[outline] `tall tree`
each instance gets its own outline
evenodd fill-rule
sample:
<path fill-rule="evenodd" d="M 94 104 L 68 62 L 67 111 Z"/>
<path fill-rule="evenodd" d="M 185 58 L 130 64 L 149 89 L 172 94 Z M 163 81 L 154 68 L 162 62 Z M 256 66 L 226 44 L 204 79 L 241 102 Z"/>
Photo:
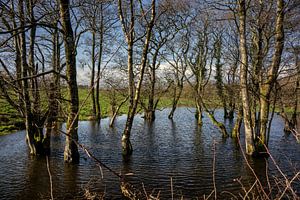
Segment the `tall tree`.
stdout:
<path fill-rule="evenodd" d="M 67 123 L 67 132 L 65 148 L 64 154 L 64 158 L 65 162 L 74 163 L 79 162 L 79 157 L 78 148 L 74 140 L 77 141 L 78 139 L 77 126 L 78 128 L 78 107 L 79 103 L 77 82 L 76 77 L 76 52 L 72 26 L 71 27 L 70 10 L 70 5 L 69 0 L 59 0 L 59 4 L 60 16 L 62 24 L 64 45 L 65 52 L 66 66 L 66 72 L 69 98 L 69 113 Z"/>
<path fill-rule="evenodd" d="M 252 155 L 255 151 L 255 150 L 252 125 L 251 120 L 251 112 L 249 98 L 248 75 L 248 54 L 246 38 L 246 18 L 247 14 L 246 5 L 246 0 L 239 0 L 238 2 L 239 34 L 240 42 L 239 46 L 240 54 L 240 84 L 242 101 L 243 113 L 244 126 L 245 130 L 245 135 L 246 153 L 250 155 Z"/>
<path fill-rule="evenodd" d="M 130 135 L 134 118 L 137 108 L 139 102 L 144 73 L 146 68 L 148 51 L 153 27 L 156 14 L 156 1 L 152 0 L 151 5 L 151 18 L 149 23 L 146 18 L 147 13 L 143 9 L 142 1 L 140 5 L 142 9 L 142 17 L 145 18 L 146 24 L 146 34 L 144 42 L 139 73 L 139 79 L 136 86 L 134 79 L 134 75 L 133 68 L 134 70 L 133 61 L 133 49 L 136 38 L 135 37 L 135 25 L 136 19 L 135 8 L 135 4 L 133 0 L 130 0 L 129 9 L 130 16 L 129 27 L 126 21 L 123 10 L 122 1 L 123 0 L 119 0 L 118 3 L 120 21 L 121 21 L 123 32 L 125 36 L 127 44 L 127 61 L 129 89 L 128 88 L 129 98 L 129 106 L 126 124 L 122 136 L 122 151 L 123 155 L 128 155 L 132 154 L 132 146 L 130 140 Z"/>
<path fill-rule="evenodd" d="M 222 34 L 220 33 L 215 36 L 216 38 L 215 45 L 214 43 L 215 54 L 214 56 L 216 60 L 215 66 L 216 70 L 215 79 L 216 81 L 217 93 L 221 100 L 223 105 L 224 113 L 224 118 L 229 118 L 229 115 L 227 110 L 227 106 L 225 94 L 225 89 L 223 81 L 223 64 L 221 63 L 222 53 Z"/>
<path fill-rule="evenodd" d="M 260 125 L 258 147 L 263 147 L 263 145 L 267 145 L 267 139 L 269 115 L 272 89 L 274 88 L 278 74 L 279 66 L 280 68 L 281 58 L 282 54 L 284 45 L 284 17 L 285 13 L 284 9 L 285 5 L 284 0 L 277 0 L 277 12 L 276 16 L 275 39 L 275 51 L 273 55 L 271 66 L 268 71 L 266 80 L 261 83 L 260 88 Z"/>

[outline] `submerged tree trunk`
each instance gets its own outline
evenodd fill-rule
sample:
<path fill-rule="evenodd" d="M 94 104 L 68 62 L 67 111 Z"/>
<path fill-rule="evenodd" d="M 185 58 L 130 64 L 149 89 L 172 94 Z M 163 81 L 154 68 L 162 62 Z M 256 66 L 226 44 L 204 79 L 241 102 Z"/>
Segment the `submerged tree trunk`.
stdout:
<path fill-rule="evenodd" d="M 172 103 L 172 107 L 170 112 L 168 116 L 169 119 L 173 119 L 174 113 L 176 109 L 180 98 L 182 93 L 183 87 L 183 75 L 182 78 L 180 81 L 181 82 L 177 84 L 177 86 L 178 87 L 174 86 L 174 93 Z M 179 91 L 176 90 L 178 89 Z"/>
<path fill-rule="evenodd" d="M 146 108 L 145 115 L 145 119 L 150 122 L 154 121 L 155 119 L 155 104 L 154 100 L 155 92 L 155 81 L 156 83 L 155 64 L 151 69 L 151 83 L 149 96 L 147 110 Z"/>
<path fill-rule="evenodd" d="M 43 146 L 46 154 L 50 154 L 50 142 L 51 134 L 56 128 L 58 121 L 59 108 L 58 99 L 60 99 L 60 74 L 59 76 L 60 68 L 60 49 L 59 38 L 59 34 L 57 29 L 55 29 L 52 35 L 53 50 L 52 53 L 52 67 L 55 72 L 53 75 L 52 81 L 49 86 L 48 107 L 49 111 L 48 116 L 46 122 L 46 132 L 44 136 L 44 139 Z M 55 23 L 54 27 L 57 27 L 57 23 Z"/>
<path fill-rule="evenodd" d="M 148 96 L 148 106 L 146 110 L 145 111 L 145 119 L 150 122 L 154 121 L 155 119 L 155 113 L 156 107 L 158 102 L 155 103 L 155 94 L 156 76 L 156 71 L 157 65 L 156 67 L 157 58 L 160 48 L 157 48 L 155 51 L 152 62 L 152 66 L 150 68 L 150 77 L 151 83 L 150 88 L 150 92 Z"/>
<path fill-rule="evenodd" d="M 239 12 L 238 10 L 239 18 L 239 31 L 240 41 L 239 48 L 241 57 L 240 70 L 240 82 L 241 92 L 242 102 L 243 112 L 243 116 L 245 131 L 245 136 L 246 152 L 248 155 L 252 155 L 255 151 L 254 141 L 253 136 L 253 132 L 251 120 L 251 112 L 249 100 L 249 90 L 247 81 L 248 73 L 248 56 L 247 52 L 246 33 L 246 1 L 244 0 L 240 0 L 238 1 L 239 5 Z"/>
<path fill-rule="evenodd" d="M 278 72 L 281 60 L 281 57 L 284 45 L 284 29 L 283 25 L 284 15 L 284 0 L 277 0 L 277 14 L 276 18 L 275 37 L 275 51 L 274 53 L 270 70 L 268 72 L 268 76 L 266 81 L 261 85 L 260 90 L 260 128 L 258 144 L 257 144 L 259 148 L 260 149 L 264 150 L 264 145 L 268 145 L 266 141 L 266 137 L 267 133 L 269 113 L 271 100 L 271 92 L 276 82 Z"/>
<path fill-rule="evenodd" d="M 147 25 L 147 29 L 146 36 L 143 48 L 141 64 L 140 71 L 140 77 L 136 87 L 134 82 L 133 67 L 133 55 L 134 33 L 134 25 L 135 19 L 134 4 L 133 0 L 130 1 L 130 12 L 131 16 L 129 30 L 126 29 L 123 13 L 122 9 L 121 0 L 119 0 L 118 3 L 119 10 L 119 14 L 124 33 L 127 41 L 128 47 L 127 52 L 128 50 L 128 68 L 129 90 L 129 106 L 126 124 L 122 136 L 122 154 L 125 156 L 132 154 L 132 146 L 130 140 L 130 135 L 134 118 L 138 104 L 140 96 L 141 89 L 145 68 L 146 66 L 148 50 L 153 26 L 154 26 L 155 12 L 155 0 L 152 0 L 151 6 L 152 13 L 150 22 Z M 135 91 L 134 90 L 135 87 Z"/>
<path fill-rule="evenodd" d="M 29 92 L 29 86 L 28 79 L 25 78 L 28 76 L 28 66 L 26 58 L 27 57 L 26 48 L 26 37 L 24 28 L 25 24 L 24 6 L 24 2 L 23 0 L 19 0 L 18 5 L 19 9 L 20 21 L 21 30 L 20 41 L 21 55 L 20 53 L 21 59 L 21 64 L 22 78 L 24 78 L 22 82 L 22 92 L 24 108 L 25 121 L 26 131 L 26 138 L 28 145 L 30 149 L 30 154 L 35 155 L 36 155 L 40 152 L 38 152 L 36 137 L 35 139 L 35 134 L 33 124 L 33 119 L 31 107 L 31 102 Z"/>
<path fill-rule="evenodd" d="M 76 77 L 76 52 L 72 28 L 70 19 L 69 4 L 69 0 L 59 0 L 60 10 L 60 14 L 64 35 L 63 37 L 64 41 L 66 65 L 67 68 L 66 71 L 68 87 L 68 91 L 70 100 L 69 107 L 69 113 L 67 123 L 67 132 L 65 148 L 64 154 L 64 158 L 65 162 L 71 163 L 75 163 L 79 162 L 79 157 L 78 148 L 76 144 L 73 140 L 77 141 L 78 139 L 77 129 L 78 125 L 78 104 L 79 106 L 78 91 Z"/>
<path fill-rule="evenodd" d="M 198 97 L 196 97 L 196 110 L 195 117 L 197 121 L 197 124 L 200 126 L 204 125 L 203 124 L 202 118 L 203 118 L 202 114 L 202 110 L 201 99 L 200 100 L 201 96 L 200 98 L 198 94 Z"/>

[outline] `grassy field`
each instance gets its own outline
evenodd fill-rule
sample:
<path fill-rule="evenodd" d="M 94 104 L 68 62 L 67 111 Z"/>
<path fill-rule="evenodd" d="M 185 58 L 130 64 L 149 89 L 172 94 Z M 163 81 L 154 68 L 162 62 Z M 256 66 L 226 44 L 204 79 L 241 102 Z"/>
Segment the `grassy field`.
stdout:
<path fill-rule="evenodd" d="M 24 119 L 21 118 L 19 113 L 3 99 L 0 99 L 0 135 L 11 133 L 17 130 L 21 130 L 25 128 L 24 123 Z M 80 104 L 79 120 L 92 120 L 92 101 L 90 96 L 87 98 L 89 92 L 88 88 L 80 87 L 79 90 L 79 106 Z M 117 103 L 123 101 L 125 97 L 120 94 L 115 94 L 111 91 L 102 90 L 100 93 L 100 101 L 102 118 L 108 117 L 112 115 L 111 108 L 111 102 L 114 97 Z M 206 99 L 205 102 L 209 108 L 220 108 L 222 104 L 213 89 L 209 89 L 205 95 Z M 194 101 L 190 91 L 185 91 L 185 89 L 179 102 L 177 106 L 185 106 L 194 107 Z M 160 99 L 157 109 L 167 108 L 172 106 L 172 95 L 166 92 Z M 41 103 L 45 110 L 48 104 L 48 100 L 46 93 L 41 96 L 42 101 Z M 67 103 L 62 101 L 61 105 L 62 113 L 66 113 L 64 114 L 65 119 L 68 112 Z M 126 114 L 128 109 L 128 104 L 126 102 L 121 108 L 118 115 Z M 292 108 L 288 105 L 285 109 L 288 115 L 292 112 Z M 62 90 L 63 98 L 67 99 L 67 93 L 66 88 Z M 143 112 L 143 108 L 139 107 L 138 112 Z M 278 112 L 281 110 L 277 107 L 274 112 Z M 141 98 L 143 102 L 143 95 Z M 147 101 L 145 98 L 145 105 Z"/>
<path fill-rule="evenodd" d="M 20 117 L 18 112 L 3 99 L 0 99 L 0 135 L 8 134 L 17 130 L 24 129 L 24 120 Z M 79 120 L 90 120 L 92 117 L 92 101 L 90 96 L 87 98 L 89 90 L 86 88 L 81 87 L 79 90 L 79 101 L 80 99 L 79 106 L 80 104 Z M 100 91 L 100 102 L 102 118 L 106 117 L 111 116 L 111 107 L 110 103 L 112 99 L 112 93 L 109 91 Z M 170 107 L 172 104 L 172 99 L 167 95 L 160 98 L 158 105 L 158 109 Z M 186 98 L 182 98 L 179 103 L 179 106 L 193 106 L 193 100 Z M 128 104 L 126 103 L 120 108 L 119 115 L 127 113 L 128 108 Z M 64 103 L 60 104 L 63 111 L 62 113 L 68 113 L 67 105 L 65 101 Z M 125 97 L 119 94 L 115 96 L 116 102 L 121 102 Z M 46 96 L 41 98 L 43 99 L 42 105 L 45 107 L 47 104 L 47 100 Z M 63 96 L 67 99 L 67 93 L 65 88 L 62 91 Z M 144 110 L 140 108 L 138 109 L 141 113 Z"/>

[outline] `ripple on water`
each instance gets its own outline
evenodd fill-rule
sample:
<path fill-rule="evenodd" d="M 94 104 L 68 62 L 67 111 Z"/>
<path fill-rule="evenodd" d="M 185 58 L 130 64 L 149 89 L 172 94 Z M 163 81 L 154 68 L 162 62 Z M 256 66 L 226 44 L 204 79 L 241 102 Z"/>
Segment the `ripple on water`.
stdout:
<path fill-rule="evenodd" d="M 143 183 L 148 193 L 161 191 L 161 195 L 167 199 L 171 196 L 171 176 L 175 196 L 179 197 L 182 195 L 187 198 L 198 197 L 210 194 L 213 188 L 212 171 L 213 156 L 215 155 L 215 164 L 216 169 L 215 176 L 217 191 L 236 192 L 240 187 L 239 183 L 234 179 L 241 178 L 245 183 L 253 181 L 253 175 L 247 167 L 243 158 L 235 142 L 229 138 L 224 140 L 218 130 L 214 127 L 206 116 L 202 119 L 204 124 L 201 129 L 196 124 L 193 113 L 194 109 L 178 108 L 174 117 L 174 122 L 167 119 L 169 109 L 157 111 L 155 123 L 147 124 L 139 114 L 135 120 L 131 138 L 134 151 L 130 159 L 126 161 L 122 160 L 120 143 L 122 131 L 126 120 L 126 115 L 118 118 L 114 129 L 109 128 L 109 119 L 103 119 L 100 124 L 87 121 L 79 122 L 79 141 L 87 147 L 97 157 L 117 172 L 128 173 L 134 173 L 126 178 L 137 187 L 141 189 Z M 49 198 L 49 179 L 44 158 L 31 158 L 28 154 L 24 130 L 17 133 L 0 137 L 0 199 L 42 199 Z M 92 191 L 105 192 L 108 199 L 115 198 L 120 198 L 119 179 L 104 169 L 100 170 L 86 155 L 81 152 L 80 165 L 68 165 L 63 163 L 64 137 L 60 135 L 54 135 L 51 142 L 52 149 L 50 163 L 54 186 L 54 196 L 58 199 L 66 199 L 79 198 L 84 188 L 89 187 Z M 270 150 L 281 169 L 290 176 L 294 174 L 292 169 L 299 171 L 300 159 L 300 149 L 293 137 L 282 132 L 283 122 L 278 116 L 274 116 L 270 142 Z M 263 160 L 253 159 L 249 161 L 256 171 L 262 178 L 266 166 Z M 276 168 L 269 159 L 269 170 L 271 174 L 277 174 Z M 222 119 L 222 113 L 216 111 L 218 119 Z M 228 127 L 232 127 L 229 121 L 225 121 Z M 215 142 L 215 153 L 212 149 Z M 241 140 L 243 144 L 243 135 Z"/>

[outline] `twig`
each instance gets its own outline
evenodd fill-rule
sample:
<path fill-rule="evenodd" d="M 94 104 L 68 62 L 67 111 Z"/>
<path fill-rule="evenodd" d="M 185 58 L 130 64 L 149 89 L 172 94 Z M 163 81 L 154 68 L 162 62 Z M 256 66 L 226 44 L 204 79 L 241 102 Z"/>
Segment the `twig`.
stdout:
<path fill-rule="evenodd" d="M 53 197 L 53 186 L 52 177 L 49 165 L 49 159 L 47 155 L 46 158 L 47 169 L 50 181 L 50 190 L 51 200 L 55 199 Z"/>
<path fill-rule="evenodd" d="M 172 200 L 173 200 L 173 182 L 172 177 L 170 178 L 171 184 L 171 192 Z"/>
<path fill-rule="evenodd" d="M 271 194 L 272 189 L 270 183 L 268 173 L 268 164 L 267 160 L 265 160 L 266 164 L 266 168 L 265 169 L 266 173 L 266 177 L 269 190 L 269 194 Z"/>
<path fill-rule="evenodd" d="M 89 150 L 77 141 L 75 139 L 74 140 L 70 134 L 68 134 L 61 130 L 58 131 L 65 135 L 69 137 L 70 137 L 71 140 L 80 148 L 86 153 L 88 157 L 92 158 L 96 163 L 105 168 L 113 174 L 120 178 L 122 180 L 123 180 L 123 176 L 115 171 L 113 170 L 101 161 L 98 159 L 92 154 L 91 154 Z"/>
<path fill-rule="evenodd" d="M 288 181 L 286 184 L 286 186 L 284 190 L 279 198 L 279 200 L 282 199 L 286 191 L 286 190 L 290 188 L 291 184 L 300 174 L 300 172 L 299 172 L 290 180 L 292 181 Z"/>
<path fill-rule="evenodd" d="M 215 200 L 217 199 L 217 191 L 215 179 L 215 171 L 216 173 L 215 168 L 216 157 L 215 148 L 215 140 L 213 140 L 213 180 L 214 192 L 215 196 L 214 194 Z"/>
<path fill-rule="evenodd" d="M 227 194 L 228 194 L 235 199 L 238 200 L 237 196 L 232 193 L 228 191 L 222 191 L 221 194 L 224 194 L 222 193 Z"/>
<path fill-rule="evenodd" d="M 146 197 L 146 199 L 148 199 L 148 195 L 145 188 L 143 183 L 142 182 L 142 187 L 145 195 Z"/>
<path fill-rule="evenodd" d="M 264 189 L 260 181 L 252 167 L 250 165 L 243 150 L 242 146 L 241 146 L 239 137 L 238 136 L 237 140 L 241 150 L 243 157 L 246 162 L 247 165 L 255 177 L 258 182 L 259 185 L 262 191 L 263 192 L 266 199 L 270 199 L 264 190 Z"/>
<path fill-rule="evenodd" d="M 104 176 L 103 175 L 103 171 L 101 165 L 98 165 L 101 175 L 102 180 Z"/>
<path fill-rule="evenodd" d="M 245 200 L 248 195 L 254 187 L 256 185 L 257 181 L 257 179 L 248 191 L 247 191 L 243 199 L 244 200 Z"/>
<path fill-rule="evenodd" d="M 291 130 L 290 130 L 292 134 L 296 139 L 297 142 L 300 143 L 300 133 L 295 130 L 297 129 L 293 129 Z"/>
<path fill-rule="evenodd" d="M 279 172 L 283 177 L 285 180 L 286 185 L 286 189 L 284 190 L 289 189 L 291 191 L 294 197 L 298 195 L 295 194 L 295 192 L 291 187 L 290 183 L 287 177 L 282 171 L 279 167 L 272 155 L 270 154 L 269 150 L 265 144 L 263 144 L 265 149 L 266 149 L 267 152 L 275 166 Z M 284 192 L 279 199 L 281 199 L 283 196 L 285 192 Z M 299 173 L 298 171 L 297 175 Z"/>
<path fill-rule="evenodd" d="M 187 107 L 185 108 L 191 113 L 195 114 L 197 112 L 192 111 Z"/>

